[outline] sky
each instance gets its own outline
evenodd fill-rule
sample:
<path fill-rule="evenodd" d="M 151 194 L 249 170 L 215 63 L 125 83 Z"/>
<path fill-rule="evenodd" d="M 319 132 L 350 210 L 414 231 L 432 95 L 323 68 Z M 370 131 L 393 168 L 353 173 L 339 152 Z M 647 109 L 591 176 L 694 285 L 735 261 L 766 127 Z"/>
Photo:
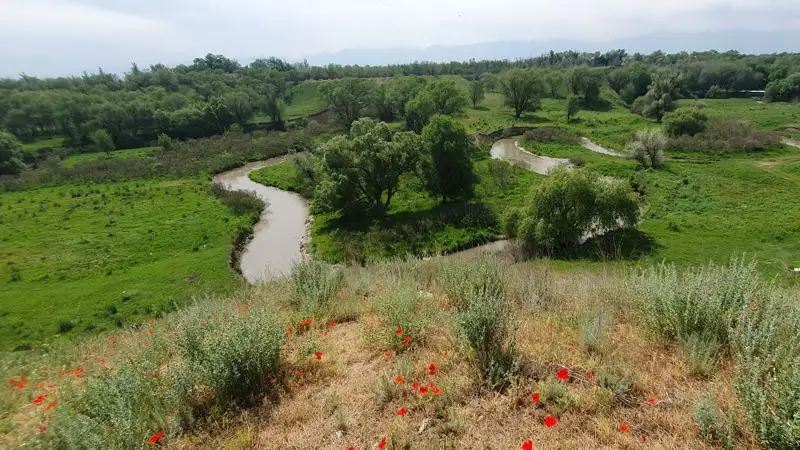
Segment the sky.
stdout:
<path fill-rule="evenodd" d="M 532 41 L 541 42 L 565 40 L 589 43 L 595 46 L 654 33 L 767 32 L 800 30 L 800 0 L 360 0 L 0 0 L 0 76 L 16 77 L 20 73 L 37 76 L 70 75 L 102 68 L 111 72 L 125 72 L 135 60 L 141 68 L 157 63 L 171 64 L 188 63 L 195 57 L 217 52 L 244 62 L 260 57 L 275 55 L 294 61 L 313 55 L 313 62 L 324 62 L 324 55 L 351 49 L 421 49 L 435 45 L 454 46 L 503 41 Z"/>

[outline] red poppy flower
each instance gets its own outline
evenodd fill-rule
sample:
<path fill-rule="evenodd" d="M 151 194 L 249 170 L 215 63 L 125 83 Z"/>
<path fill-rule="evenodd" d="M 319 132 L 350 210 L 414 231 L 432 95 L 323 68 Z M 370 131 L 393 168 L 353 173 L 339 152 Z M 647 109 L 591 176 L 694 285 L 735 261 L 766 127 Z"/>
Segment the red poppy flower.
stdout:
<path fill-rule="evenodd" d="M 384 438 L 379 442 L 378 447 L 380 449 L 384 449 L 386 446 L 387 442 L 386 437 L 382 437 Z"/>
<path fill-rule="evenodd" d="M 442 394 L 443 392 L 440 388 L 436 387 L 434 387 L 432 391 L 433 395 L 438 396 Z"/>
<path fill-rule="evenodd" d="M 403 329 L 399 327 L 395 330 L 395 334 L 398 335 L 402 335 L 403 333 Z"/>
<path fill-rule="evenodd" d="M 35 398 L 32 402 L 35 405 L 39 405 L 41 404 L 47 399 L 48 395 L 44 394 L 46 395 L 41 395 Z"/>
<path fill-rule="evenodd" d="M 563 368 L 557 372 L 557 377 L 561 380 L 567 380 L 569 377 L 569 371 L 565 368 Z"/>
<path fill-rule="evenodd" d="M 425 395 L 427 394 L 429 388 L 427 387 L 429 386 L 421 386 L 419 389 L 420 394 L 424 396 Z"/>
<path fill-rule="evenodd" d="M 78 367 L 71 372 L 72 374 L 78 377 L 82 377 L 85 373 L 84 369 L 80 367 Z"/>
<path fill-rule="evenodd" d="M 348 450 L 356 450 L 355 447 L 349 447 Z"/>
<path fill-rule="evenodd" d="M 155 444 L 159 442 L 163 437 L 164 436 L 164 432 L 162 431 L 157 433 L 150 437 L 149 441 L 148 439 L 148 444 Z"/>
<path fill-rule="evenodd" d="M 642 435 L 641 438 L 642 441 L 645 442 L 647 441 L 647 435 Z"/>
<path fill-rule="evenodd" d="M 448 351 L 444 351 L 443 354 L 443 356 L 447 357 L 449 354 L 449 352 Z"/>
<path fill-rule="evenodd" d="M 537 404 L 540 403 L 540 397 L 541 399 L 540 393 L 536 392 L 534 392 L 531 396 L 533 402 Z"/>
<path fill-rule="evenodd" d="M 53 408 L 57 405 L 57 401 L 54 401 L 50 403 L 44 408 L 44 411 L 47 411 Z"/>
<path fill-rule="evenodd" d="M 555 427 L 557 425 L 558 421 L 556 417 L 552 415 L 547 415 L 544 420 L 544 425 L 549 428 L 551 427 Z"/>
<path fill-rule="evenodd" d="M 287 327 L 286 332 L 287 336 L 288 335 L 292 334 L 294 330 L 293 329 L 291 326 L 289 327 Z"/>
<path fill-rule="evenodd" d="M 115 339 L 113 335 L 108 335 L 106 338 L 107 340 L 112 341 Z"/>
<path fill-rule="evenodd" d="M 330 328 L 332 328 L 336 327 L 336 322 L 330 322 L 329 324 Z"/>
<path fill-rule="evenodd" d="M 407 413 L 407 409 L 406 407 L 402 407 L 396 411 L 396 415 L 401 416 L 405 416 Z"/>
<path fill-rule="evenodd" d="M 315 354 L 315 359 L 320 360 L 322 360 L 323 354 L 322 352 L 318 351 L 316 351 Z"/>
<path fill-rule="evenodd" d="M 7 383 L 14 384 L 18 382 L 16 378 L 9 378 Z"/>
<path fill-rule="evenodd" d="M 25 376 L 23 376 L 19 379 L 23 382 L 25 382 L 29 379 Z"/>
<path fill-rule="evenodd" d="M 593 381 L 595 376 L 593 371 L 588 371 L 586 375 L 588 381 Z"/>
<path fill-rule="evenodd" d="M 521 446 L 522 450 L 532 450 L 533 448 L 533 444 L 532 440 L 528 440 L 524 442 L 523 442 Z"/>
<path fill-rule="evenodd" d="M 653 405 L 657 404 L 656 403 L 656 399 L 654 398 L 650 398 L 647 400 L 648 404 Z"/>
<path fill-rule="evenodd" d="M 630 429 L 630 427 L 626 424 L 620 424 L 619 429 L 620 432 L 625 433 L 629 431 Z"/>
<path fill-rule="evenodd" d="M 417 389 L 419 388 L 420 384 L 419 382 L 415 381 L 413 383 L 412 381 L 411 387 L 416 390 Z"/>
<path fill-rule="evenodd" d="M 434 374 L 435 376 L 438 370 L 438 369 L 435 363 L 430 363 L 427 369 L 428 369 L 429 375 L 433 376 Z"/>
<path fill-rule="evenodd" d="M 405 378 L 402 376 L 399 376 L 395 377 L 395 382 L 399 384 L 401 384 L 405 383 Z"/>
<path fill-rule="evenodd" d="M 406 337 L 403 342 L 403 344 L 407 346 L 411 343 L 411 339 L 410 337 Z"/>
<path fill-rule="evenodd" d="M 148 321 L 148 325 L 152 326 L 154 324 L 154 320 L 152 319 Z"/>
<path fill-rule="evenodd" d="M 47 427 L 45 426 L 41 426 L 40 428 L 40 432 L 43 433 L 45 433 L 47 431 Z"/>
<path fill-rule="evenodd" d="M 387 358 L 387 359 L 392 357 L 392 352 L 387 350 L 387 351 L 384 352 L 384 357 Z"/>
<path fill-rule="evenodd" d="M 24 389 L 25 387 L 25 382 L 20 382 L 15 385 L 15 387 L 18 389 Z"/>
<path fill-rule="evenodd" d="M 153 329 L 148 329 L 148 333 L 149 335 L 153 335 L 153 331 L 154 333 Z"/>

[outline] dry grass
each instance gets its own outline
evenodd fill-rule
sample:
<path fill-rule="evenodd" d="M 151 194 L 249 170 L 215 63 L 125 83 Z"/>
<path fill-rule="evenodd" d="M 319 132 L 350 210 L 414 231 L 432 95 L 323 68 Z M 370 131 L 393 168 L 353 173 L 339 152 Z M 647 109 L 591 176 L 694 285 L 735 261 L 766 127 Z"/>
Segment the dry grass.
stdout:
<path fill-rule="evenodd" d="M 524 367 L 503 394 L 479 388 L 472 375 L 469 350 L 456 338 L 453 307 L 437 283 L 437 261 L 421 261 L 346 270 L 346 284 L 335 295 L 346 320 L 331 326 L 328 317 L 315 321 L 308 331 L 289 335 L 281 352 L 284 369 L 279 393 L 256 408 L 215 416 L 201 427 L 167 443 L 167 447 L 242 449 L 374 448 L 384 435 L 389 441 L 387 448 L 518 448 L 524 440 L 533 439 L 535 448 L 706 448 L 693 415 L 695 404 L 713 392 L 721 409 L 738 415 L 731 364 L 724 359 L 709 380 L 691 376 L 679 347 L 666 345 L 639 331 L 638 302 L 624 278 L 609 274 L 559 273 L 528 265 L 506 267 L 507 295 L 514 307 L 516 345 Z M 367 339 L 371 328 L 383 325 L 376 300 L 401 288 L 422 293 L 430 304 L 425 310 L 431 325 L 424 339 L 388 356 Z M 246 304 L 273 303 L 290 325 L 302 319 L 289 305 L 289 288 L 283 283 L 244 290 L 233 302 Z M 585 310 L 601 305 L 611 317 L 602 347 L 590 351 L 581 345 L 579 323 Z M 130 333 L 125 349 L 111 354 L 107 341 L 85 344 L 75 355 L 89 371 L 98 369 L 100 354 L 107 364 L 138 346 L 141 332 Z M 444 392 L 435 397 L 430 389 L 424 397 L 408 385 L 414 381 L 433 383 Z M 557 414 L 559 424 L 551 429 L 542 425 L 545 415 Z M 542 404 L 533 405 L 532 392 L 552 392 Z M 751 438 L 739 435 L 737 445 L 746 448 L 757 447 Z M 4 419 L 27 423 L 25 409 Z M 563 367 L 570 371 L 569 381 L 557 381 L 556 374 Z M 387 403 L 377 401 L 376 391 L 391 390 Z M 617 380 L 629 389 L 614 389 L 608 380 Z M 24 402 L 20 393 L 5 391 L 16 402 Z M 400 407 L 408 408 L 405 418 L 395 414 Z M 437 365 L 436 375 L 429 375 L 429 363 Z M 619 432 L 620 423 L 629 425 L 630 432 Z M 404 384 L 393 381 L 399 374 L 405 377 Z M 387 387 L 387 379 L 398 386 Z M 1 445 L 13 445 L 7 439 Z"/>

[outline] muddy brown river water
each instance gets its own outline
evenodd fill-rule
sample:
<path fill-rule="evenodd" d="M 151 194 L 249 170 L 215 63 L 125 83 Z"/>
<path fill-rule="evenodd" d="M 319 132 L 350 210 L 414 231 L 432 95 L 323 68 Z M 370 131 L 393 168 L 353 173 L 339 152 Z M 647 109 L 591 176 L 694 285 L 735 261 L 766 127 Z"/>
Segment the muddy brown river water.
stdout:
<path fill-rule="evenodd" d="M 216 175 L 212 180 L 216 183 L 221 183 L 229 190 L 252 191 L 267 204 L 253 231 L 253 237 L 248 243 L 240 259 L 240 269 L 245 279 L 250 283 L 257 283 L 288 275 L 293 265 L 303 257 L 302 247 L 306 240 L 309 213 L 307 203 L 300 195 L 275 188 L 262 185 L 249 179 L 249 174 L 255 170 L 284 161 L 286 158 L 275 158 L 270 160 L 251 163 L 236 169 Z"/>
<path fill-rule="evenodd" d="M 540 174 L 546 175 L 551 168 L 561 165 L 568 164 L 569 160 L 560 158 L 554 158 L 536 155 L 527 151 L 519 146 L 519 140 L 522 136 L 515 136 L 496 141 L 491 148 L 490 153 L 492 158 L 505 160 L 513 164 L 521 166 Z"/>

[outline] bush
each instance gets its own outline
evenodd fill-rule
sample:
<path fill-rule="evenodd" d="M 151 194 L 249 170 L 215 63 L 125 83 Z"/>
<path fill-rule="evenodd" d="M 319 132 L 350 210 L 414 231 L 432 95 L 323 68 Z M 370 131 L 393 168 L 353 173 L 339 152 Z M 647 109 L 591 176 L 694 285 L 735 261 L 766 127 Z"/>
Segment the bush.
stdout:
<path fill-rule="evenodd" d="M 535 128 L 525 131 L 523 136 L 524 140 L 536 142 L 569 143 L 576 143 L 580 142 L 580 136 L 570 131 L 555 127 L 544 126 Z"/>
<path fill-rule="evenodd" d="M 626 152 L 644 168 L 650 168 L 657 169 L 663 166 L 664 157 L 663 152 L 667 145 L 667 138 L 660 129 L 650 129 L 648 130 L 641 130 L 636 133 L 634 140 L 627 143 L 625 148 Z"/>
<path fill-rule="evenodd" d="M 317 317 L 328 312 L 331 306 L 330 302 L 335 296 L 337 290 L 343 283 L 343 273 L 322 262 L 312 259 L 307 259 L 295 265 L 292 271 L 290 280 L 292 291 L 293 306 L 298 307 L 303 314 Z"/>
<path fill-rule="evenodd" d="M 694 415 L 699 427 L 700 436 L 709 443 L 715 445 L 720 445 L 727 449 L 734 449 L 733 435 L 735 430 L 735 423 L 729 420 L 727 424 L 723 423 L 719 414 L 721 414 L 716 405 L 712 394 L 702 400 L 695 406 Z"/>
<path fill-rule="evenodd" d="M 696 269 L 691 269 L 679 274 L 675 266 L 663 264 L 643 270 L 634 275 L 634 283 L 644 302 L 646 324 L 664 338 L 698 346 L 696 350 L 707 349 L 715 343 L 720 346 L 728 346 L 731 341 L 731 330 L 735 328 L 740 316 L 762 285 L 754 262 L 748 262 L 743 259 L 732 258 L 729 264 L 724 266 L 710 265 Z"/>
<path fill-rule="evenodd" d="M 157 142 L 158 146 L 164 151 L 168 151 L 172 149 L 173 143 L 171 137 L 164 133 L 158 134 Z"/>
<path fill-rule="evenodd" d="M 204 389 L 210 389 L 215 404 L 225 407 L 254 405 L 258 403 L 271 385 L 268 379 L 279 375 L 279 357 L 284 335 L 283 328 L 271 312 L 263 310 L 253 310 L 240 306 L 235 309 L 216 311 L 212 319 L 206 318 L 203 326 L 197 326 L 202 319 L 189 313 L 178 329 L 177 348 L 183 362 L 177 376 L 181 390 L 188 397 L 201 396 Z M 203 404 L 202 399 L 193 398 L 194 403 Z"/>
<path fill-rule="evenodd" d="M 757 151 L 781 148 L 782 144 L 779 137 L 774 133 L 757 129 L 747 122 L 731 121 L 717 121 L 709 124 L 704 131 L 691 136 L 680 136 L 669 140 L 669 148 L 721 153 L 726 152 Z"/>
<path fill-rule="evenodd" d="M 223 202 L 231 211 L 235 215 L 239 216 L 251 214 L 257 217 L 266 206 L 265 202 L 258 197 L 254 192 L 227 190 L 221 183 L 214 183 L 211 187 L 212 194 Z"/>
<path fill-rule="evenodd" d="M 591 352 L 600 352 L 606 343 L 611 325 L 611 314 L 601 307 L 597 307 L 592 310 L 585 313 L 580 317 L 579 328 L 580 341 L 582 346 L 587 350 Z"/>
<path fill-rule="evenodd" d="M 426 331 L 430 326 L 431 314 L 429 307 L 431 302 L 425 293 L 406 287 L 395 288 L 374 300 L 374 312 L 386 321 L 378 327 L 365 329 L 365 337 L 367 342 L 378 349 L 383 351 L 388 350 L 401 351 L 411 346 L 424 342 Z M 409 343 L 406 343 L 406 339 L 410 339 Z"/>
<path fill-rule="evenodd" d="M 736 365 L 735 385 L 738 398 L 749 426 L 765 448 L 787 449 L 800 447 L 800 337 L 800 312 L 797 307 L 797 296 L 771 289 L 764 292 L 751 308 L 743 315 L 734 337 L 734 353 Z"/>
<path fill-rule="evenodd" d="M 665 130 L 668 135 L 673 137 L 685 135 L 692 136 L 705 130 L 706 123 L 708 119 L 707 115 L 702 111 L 692 106 L 687 108 L 680 108 L 673 112 L 666 113 L 663 120 Z"/>
<path fill-rule="evenodd" d="M 442 272 L 440 278 L 442 286 L 449 300 L 458 308 L 464 308 L 475 296 L 498 297 L 503 297 L 505 290 L 502 271 L 496 260 L 487 256 L 481 256 L 469 262 L 447 260 L 442 265 Z"/>

